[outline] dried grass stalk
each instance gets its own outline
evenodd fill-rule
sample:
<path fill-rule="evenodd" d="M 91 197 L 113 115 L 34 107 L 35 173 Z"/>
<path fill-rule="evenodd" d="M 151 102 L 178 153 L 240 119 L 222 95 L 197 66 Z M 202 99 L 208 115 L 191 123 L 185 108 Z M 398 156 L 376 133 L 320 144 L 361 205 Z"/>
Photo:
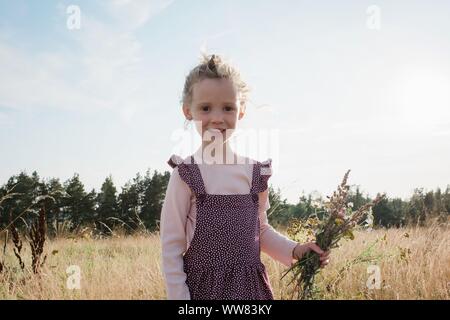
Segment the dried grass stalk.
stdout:
<path fill-rule="evenodd" d="M 11 210 L 9 215 L 10 223 L 9 231 L 11 232 L 13 244 L 14 244 L 14 247 L 13 251 L 15 255 L 19 262 L 19 264 L 22 270 L 24 270 L 25 265 L 21 256 L 22 244 L 22 242 L 19 236 L 19 234 L 13 223 L 11 223 L 12 219 L 12 210 Z"/>
<path fill-rule="evenodd" d="M 47 255 L 42 256 L 43 252 L 46 234 L 46 221 L 45 206 L 42 206 L 39 212 L 39 216 L 37 220 L 31 226 L 29 234 L 30 238 L 30 243 L 32 254 L 32 269 L 35 274 L 39 273 L 41 268 L 46 261 Z"/>

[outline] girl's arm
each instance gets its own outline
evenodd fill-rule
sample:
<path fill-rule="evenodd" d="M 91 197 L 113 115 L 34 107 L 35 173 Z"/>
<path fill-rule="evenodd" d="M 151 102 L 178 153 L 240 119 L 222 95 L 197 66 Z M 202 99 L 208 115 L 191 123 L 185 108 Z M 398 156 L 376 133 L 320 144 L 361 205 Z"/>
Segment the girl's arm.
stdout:
<path fill-rule="evenodd" d="M 268 189 L 267 189 L 259 194 L 259 205 L 260 227 L 260 245 L 262 250 L 274 259 L 289 267 L 296 261 L 293 258 L 293 251 L 298 243 L 281 234 L 272 227 L 268 222 L 267 211 L 270 207 L 268 196 Z"/>
<path fill-rule="evenodd" d="M 161 213 L 160 228 L 160 232 L 162 251 L 162 269 L 165 280 L 167 293 L 167 299 L 172 300 L 182 299 L 186 300 L 190 299 L 189 289 L 186 284 L 186 275 L 183 269 L 183 254 L 186 250 L 187 245 L 185 228 L 190 205 L 191 190 L 181 178 L 176 167 L 173 171 L 170 177 Z"/>

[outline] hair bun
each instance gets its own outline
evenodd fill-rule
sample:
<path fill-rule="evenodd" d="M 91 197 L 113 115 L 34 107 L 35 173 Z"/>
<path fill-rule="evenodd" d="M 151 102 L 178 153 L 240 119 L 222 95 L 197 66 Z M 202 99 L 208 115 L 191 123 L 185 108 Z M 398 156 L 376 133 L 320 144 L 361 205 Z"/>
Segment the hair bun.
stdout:
<path fill-rule="evenodd" d="M 210 59 L 208 63 L 208 67 L 211 71 L 216 72 L 216 66 L 215 61 L 216 55 L 213 54 Z"/>

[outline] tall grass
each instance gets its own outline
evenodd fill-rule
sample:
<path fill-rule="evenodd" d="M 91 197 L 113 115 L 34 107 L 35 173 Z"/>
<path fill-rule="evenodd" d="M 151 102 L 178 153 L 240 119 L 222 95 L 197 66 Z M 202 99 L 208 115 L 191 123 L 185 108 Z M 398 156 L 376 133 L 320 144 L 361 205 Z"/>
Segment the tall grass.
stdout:
<path fill-rule="evenodd" d="M 332 252 L 332 262 L 330 266 L 325 268 L 318 279 L 319 292 L 315 298 L 336 299 L 450 299 L 450 254 L 448 249 L 450 244 L 450 235 L 448 225 L 433 225 L 425 228 L 411 228 L 380 230 L 358 233 L 355 240 L 348 241 Z M 370 265 L 379 266 L 381 284 L 380 289 L 368 289 L 367 282 L 369 278 L 368 269 Z M 345 270 L 349 261 L 353 261 L 366 251 L 367 247 L 376 242 L 370 255 L 366 255 L 368 262 L 356 263 Z M 328 285 L 338 278 L 338 282 L 334 287 Z"/>
<path fill-rule="evenodd" d="M 26 270 L 22 272 L 17 268 L 11 272 L 0 274 L 0 299 L 159 299 L 164 298 L 164 285 L 159 265 L 160 253 L 159 237 L 155 235 L 141 236 L 121 238 L 97 239 L 76 238 L 70 239 L 59 238 L 47 243 L 48 258 L 39 276 L 33 276 L 31 270 Z M 74 274 L 66 273 L 68 267 L 74 265 L 80 267 L 81 274 L 80 289 L 68 289 L 67 280 Z M 11 265 L 15 264 L 11 256 L 7 256 L 6 264 Z"/>
<path fill-rule="evenodd" d="M 45 252 L 48 256 L 39 275 L 35 275 L 29 267 L 22 270 L 12 250 L 6 250 L 4 257 L 5 265 L 12 266 L 0 273 L 0 299 L 165 299 L 166 296 L 160 261 L 161 248 L 158 234 L 141 235 L 124 237 L 119 234 L 112 238 L 100 239 L 92 239 L 88 237 L 72 238 L 57 238 L 46 242 Z M 410 228 L 364 231 L 356 232 L 354 241 L 343 241 L 342 246 L 332 251 L 330 263 L 318 276 L 316 280 L 317 289 L 315 299 L 450 299 L 450 234 L 449 226 L 433 224 L 427 227 L 410 227 Z M 262 259 L 267 268 L 276 299 L 289 299 L 291 287 L 287 287 L 288 278 L 280 279 L 286 268 L 263 253 Z M 366 272 L 369 265 L 379 265 L 382 285 L 379 289 L 368 289 L 366 283 L 370 275 Z M 67 280 L 71 275 L 65 272 L 70 265 L 79 265 L 81 272 L 80 289 L 68 289 Z M 29 247 L 22 247 L 25 266 L 31 265 Z M 357 259 L 365 253 L 364 259 Z"/>

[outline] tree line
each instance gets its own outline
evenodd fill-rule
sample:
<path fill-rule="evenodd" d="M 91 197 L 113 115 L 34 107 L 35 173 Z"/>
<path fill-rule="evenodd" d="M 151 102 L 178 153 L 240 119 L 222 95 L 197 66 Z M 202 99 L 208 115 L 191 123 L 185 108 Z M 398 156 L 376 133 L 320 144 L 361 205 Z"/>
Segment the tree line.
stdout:
<path fill-rule="evenodd" d="M 11 197 L 4 199 L 0 206 L 0 225 L 2 229 L 13 220 L 17 228 L 25 227 L 31 224 L 40 207 L 45 204 L 49 234 L 56 235 L 63 225 L 68 232 L 78 232 L 84 228 L 89 228 L 100 234 L 107 235 L 117 228 L 121 228 L 127 232 L 132 233 L 138 230 L 157 231 L 159 227 L 159 220 L 167 186 L 170 176 L 170 171 L 161 172 L 147 170 L 144 176 L 139 173 L 118 191 L 111 175 L 106 178 L 98 192 L 94 189 L 87 192 L 77 173 L 62 184 L 58 178 L 41 179 L 35 170 L 30 176 L 25 172 L 14 175 L 0 188 L 0 199 L 9 193 Z M 450 211 L 450 184 L 443 193 L 440 189 L 426 191 L 422 188 L 416 188 L 412 196 L 407 200 L 396 198 L 385 198 L 373 208 L 373 226 L 400 227 L 409 224 L 421 225 L 431 218 L 435 218 L 441 221 L 447 221 Z M 269 186 L 269 194 L 270 208 L 268 212 L 269 222 L 275 226 L 286 226 L 291 218 L 306 218 L 312 215 L 321 215 L 320 204 L 324 202 L 322 198 L 316 199 L 309 195 L 302 194 L 296 204 L 290 204 L 282 196 L 280 190 Z M 357 187 L 350 190 L 350 200 L 355 210 L 371 200 L 369 196 L 364 194 Z"/>
<path fill-rule="evenodd" d="M 422 188 L 415 188 L 413 194 L 406 200 L 399 198 L 390 198 L 386 196 L 377 204 L 372 208 L 373 224 L 374 227 L 402 227 L 407 225 L 422 226 L 429 221 L 447 222 L 450 215 L 450 185 L 447 185 L 446 189 L 443 193 L 440 188 L 427 191 Z M 289 204 L 286 200 L 281 199 L 279 188 L 276 193 L 271 185 L 269 188 L 269 199 L 271 207 L 268 211 L 269 222 L 273 225 L 279 225 L 283 226 L 287 225 L 290 219 L 295 218 L 305 219 L 314 215 L 320 218 L 324 211 L 321 207 L 324 201 L 323 197 L 313 198 L 311 194 L 307 195 L 302 194 L 296 204 Z M 350 188 L 349 197 L 349 201 L 352 205 L 351 210 L 356 210 L 365 204 L 374 200 L 368 196 L 363 194 L 358 186 Z"/>
<path fill-rule="evenodd" d="M 157 229 L 165 193 L 170 176 L 169 172 L 160 173 L 147 171 L 144 175 L 138 174 L 124 185 L 119 193 L 111 176 L 107 177 L 98 192 L 94 189 L 88 192 L 77 173 L 62 184 L 56 177 L 43 181 L 35 170 L 30 176 L 25 172 L 12 176 L 0 189 L 0 198 L 4 197 L 8 192 L 15 195 L 3 201 L 0 208 L 0 226 L 5 226 L 20 216 L 16 223 L 20 227 L 21 221 L 24 226 L 28 226 L 44 202 L 46 211 L 48 229 L 50 234 L 56 234 L 62 225 L 68 232 L 78 232 L 87 226 L 102 234 L 109 234 L 115 229 L 120 227 L 129 232 L 143 229 L 153 231 Z M 44 197 L 45 201 L 38 201 Z"/>

